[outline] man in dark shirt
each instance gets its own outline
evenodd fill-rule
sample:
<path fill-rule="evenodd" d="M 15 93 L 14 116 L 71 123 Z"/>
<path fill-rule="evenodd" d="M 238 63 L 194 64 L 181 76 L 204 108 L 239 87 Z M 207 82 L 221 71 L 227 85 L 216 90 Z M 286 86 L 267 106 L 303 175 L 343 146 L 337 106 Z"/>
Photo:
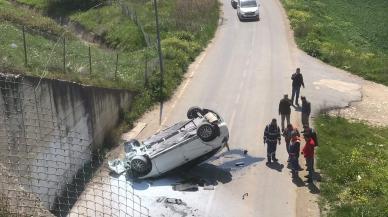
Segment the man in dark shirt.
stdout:
<path fill-rule="evenodd" d="M 266 164 L 268 165 L 271 163 L 271 159 L 273 162 L 277 162 L 278 160 L 276 157 L 276 147 L 278 142 L 280 146 L 281 141 L 281 137 L 280 132 L 281 134 L 279 127 L 278 127 L 276 119 L 272 119 L 271 123 L 268 125 L 266 127 L 264 131 L 264 137 L 263 135 L 264 145 L 266 142 L 267 146 L 267 160 L 268 160 Z"/>
<path fill-rule="evenodd" d="M 300 143 L 299 133 L 294 131 L 292 134 L 291 143 L 290 141 L 289 150 L 289 162 L 291 167 L 292 177 L 293 178 L 297 178 L 298 176 L 298 172 L 300 169 L 299 161 Z"/>
<path fill-rule="evenodd" d="M 292 95 L 291 100 L 293 105 L 294 101 L 295 98 L 295 103 L 298 107 L 299 106 L 298 101 L 301 86 L 303 86 L 304 89 L 305 87 L 302 74 L 300 72 L 300 68 L 297 68 L 295 73 L 293 74 L 291 78 L 292 80 Z"/>
<path fill-rule="evenodd" d="M 285 118 L 287 121 L 287 125 L 291 124 L 290 123 L 290 119 L 291 109 L 292 103 L 288 97 L 288 96 L 289 95 L 285 94 L 283 99 L 280 100 L 279 105 L 279 114 L 281 117 L 281 128 L 283 133 L 285 127 L 284 124 L 284 123 Z"/>
<path fill-rule="evenodd" d="M 309 118 L 311 111 L 311 103 L 307 101 L 306 97 L 304 96 L 301 97 L 302 102 L 301 117 L 302 124 L 303 126 L 305 125 L 309 125 Z"/>

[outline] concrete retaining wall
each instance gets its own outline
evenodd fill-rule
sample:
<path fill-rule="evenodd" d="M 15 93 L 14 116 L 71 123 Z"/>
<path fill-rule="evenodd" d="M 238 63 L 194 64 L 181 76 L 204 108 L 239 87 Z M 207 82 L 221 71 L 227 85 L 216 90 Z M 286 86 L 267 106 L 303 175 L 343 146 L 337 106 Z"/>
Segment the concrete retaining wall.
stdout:
<path fill-rule="evenodd" d="M 72 182 L 74 176 L 81 167 L 91 159 L 92 153 L 102 147 L 104 139 L 108 132 L 116 126 L 119 120 L 119 115 L 122 110 L 128 110 L 134 94 L 128 91 L 83 86 L 72 82 L 38 78 L 26 76 L 19 76 L 0 74 L 0 139 L 1 163 L 11 169 L 23 187 L 36 193 L 45 207 L 52 209 L 55 200 L 61 193 L 65 185 Z M 3 194 L 10 195 L 7 189 L 0 189 Z"/>

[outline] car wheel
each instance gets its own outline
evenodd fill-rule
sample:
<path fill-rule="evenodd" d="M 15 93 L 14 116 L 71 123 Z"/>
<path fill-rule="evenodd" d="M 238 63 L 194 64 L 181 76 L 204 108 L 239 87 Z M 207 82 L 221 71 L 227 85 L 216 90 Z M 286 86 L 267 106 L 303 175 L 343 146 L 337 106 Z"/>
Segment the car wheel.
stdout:
<path fill-rule="evenodd" d="M 146 156 L 139 156 L 132 157 L 131 164 L 132 175 L 136 177 L 139 177 L 147 175 L 151 170 L 152 165 L 148 157 Z"/>
<path fill-rule="evenodd" d="M 215 127 L 211 124 L 207 123 L 203 123 L 205 124 L 200 125 L 197 130 L 197 134 L 200 139 L 206 142 L 213 140 L 217 135 L 217 132 L 216 127 Z"/>
<path fill-rule="evenodd" d="M 195 119 L 195 118 L 199 117 L 198 113 L 202 114 L 203 112 L 201 108 L 199 107 L 191 107 L 187 112 L 187 118 L 191 119 Z"/>

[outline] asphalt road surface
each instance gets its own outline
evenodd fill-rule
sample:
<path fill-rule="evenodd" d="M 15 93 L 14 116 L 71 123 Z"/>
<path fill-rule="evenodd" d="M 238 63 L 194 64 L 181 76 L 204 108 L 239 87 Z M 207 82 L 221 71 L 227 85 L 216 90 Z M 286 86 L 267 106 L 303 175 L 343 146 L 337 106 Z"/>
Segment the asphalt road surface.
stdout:
<path fill-rule="evenodd" d="M 240 22 L 229 0 L 222 0 L 222 18 L 219 29 L 213 41 L 191 66 L 184 81 L 172 99 L 165 105 L 162 126 L 166 126 L 186 118 L 187 109 L 192 106 L 198 106 L 215 110 L 226 120 L 230 130 L 230 147 L 235 154 L 242 150 L 247 149 L 250 157 L 250 164 L 239 171 L 231 171 L 231 179 L 216 186 L 215 190 L 200 193 L 198 197 L 185 202 L 191 207 L 196 206 L 200 210 L 196 216 L 223 217 L 244 217 L 253 216 L 258 217 L 297 216 L 297 186 L 291 180 L 291 176 L 286 166 L 287 157 L 284 142 L 278 147 L 279 165 L 270 168 L 265 165 L 266 150 L 262 140 L 264 127 L 273 118 L 279 119 L 278 112 L 278 104 L 284 93 L 291 94 L 291 76 L 296 67 L 300 67 L 305 80 L 306 88 L 301 90 L 301 94 L 306 96 L 311 103 L 315 112 L 326 107 L 344 107 L 351 101 L 360 100 L 361 96 L 360 89 L 361 80 L 342 71 L 326 65 L 298 50 L 294 42 L 285 13 L 278 0 L 261 0 L 260 7 L 261 20 L 257 22 Z M 138 138 L 144 138 L 152 134 L 160 127 L 158 123 L 158 108 L 154 109 L 141 120 L 148 124 Z M 165 213 L 157 206 L 150 207 L 152 216 L 172 216 Z M 292 123 L 300 127 L 300 112 L 292 110 Z M 145 189 L 135 190 L 137 194 L 145 196 L 151 195 L 152 187 Z M 226 165 L 228 158 L 220 158 L 209 163 L 213 165 Z M 245 193 L 249 193 L 247 197 L 241 198 Z M 184 197 L 191 193 L 180 196 Z"/>

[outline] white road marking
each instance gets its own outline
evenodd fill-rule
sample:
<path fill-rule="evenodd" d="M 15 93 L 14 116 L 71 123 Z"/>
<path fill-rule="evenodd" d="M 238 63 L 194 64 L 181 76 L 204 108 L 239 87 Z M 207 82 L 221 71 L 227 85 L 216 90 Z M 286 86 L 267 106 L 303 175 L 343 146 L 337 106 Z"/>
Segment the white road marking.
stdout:
<path fill-rule="evenodd" d="M 235 103 L 236 104 L 238 104 L 240 100 L 241 94 L 239 93 L 236 98 Z"/>
<path fill-rule="evenodd" d="M 232 114 L 231 118 L 228 125 L 229 125 L 229 129 L 231 132 L 234 122 L 234 121 L 236 114 L 236 110 L 234 110 Z"/>
<path fill-rule="evenodd" d="M 241 91 L 244 85 L 244 81 L 241 81 L 240 86 L 241 87 L 239 87 Z"/>
<path fill-rule="evenodd" d="M 249 65 L 250 63 L 250 59 L 249 57 L 246 61 L 246 65 Z M 250 56 L 250 55 L 249 54 L 249 56 Z"/>

